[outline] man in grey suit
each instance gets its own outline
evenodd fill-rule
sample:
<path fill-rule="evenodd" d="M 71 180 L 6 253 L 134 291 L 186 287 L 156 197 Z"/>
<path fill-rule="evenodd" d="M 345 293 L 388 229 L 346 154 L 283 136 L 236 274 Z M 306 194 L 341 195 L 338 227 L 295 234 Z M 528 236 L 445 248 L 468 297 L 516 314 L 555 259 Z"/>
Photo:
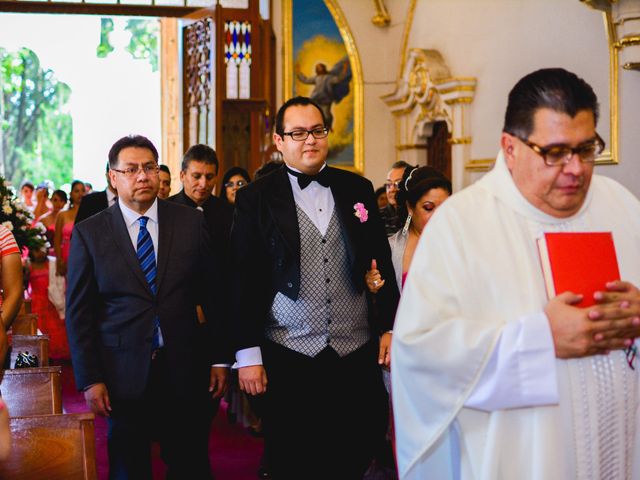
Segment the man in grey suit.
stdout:
<path fill-rule="evenodd" d="M 75 226 L 69 262 L 66 321 L 76 382 L 93 413 L 108 417 L 110 479 L 151 478 L 150 444 L 155 438 L 161 442 L 162 456 L 168 467 L 168 478 L 211 478 L 208 457 L 208 428 L 203 427 L 210 396 L 219 397 L 225 392 L 228 368 L 211 366 L 228 362 L 226 335 L 222 328 L 225 287 L 216 281 L 216 263 L 201 212 L 158 199 L 158 154 L 152 143 L 143 136 L 128 136 L 117 141 L 109 151 L 110 181 L 118 191 L 118 203 Z M 209 321 L 204 329 L 198 323 L 195 307 L 201 304 Z"/>

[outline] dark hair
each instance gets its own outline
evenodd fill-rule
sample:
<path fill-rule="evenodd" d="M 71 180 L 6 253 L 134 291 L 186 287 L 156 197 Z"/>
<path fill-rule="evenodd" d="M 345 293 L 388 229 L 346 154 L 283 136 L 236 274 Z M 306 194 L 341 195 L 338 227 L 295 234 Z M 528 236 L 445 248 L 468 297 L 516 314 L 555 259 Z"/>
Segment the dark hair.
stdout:
<path fill-rule="evenodd" d="M 31 190 L 35 190 L 34 184 L 31 182 L 27 180 L 26 180 L 22 182 L 20 186 L 20 190 L 21 190 L 25 187 L 29 187 Z"/>
<path fill-rule="evenodd" d="M 386 195 L 386 187 L 384 186 L 377 188 L 374 193 L 376 199 L 381 195 Z"/>
<path fill-rule="evenodd" d="M 170 171 L 167 165 L 163 164 L 159 166 L 160 171 L 162 171 L 170 175 L 171 175 Z"/>
<path fill-rule="evenodd" d="M 413 166 L 402 160 L 400 160 L 395 162 L 391 165 L 391 169 L 397 169 L 401 168 L 405 169 L 409 168 L 413 168 Z"/>
<path fill-rule="evenodd" d="M 51 198 L 53 198 L 53 196 L 57 196 L 66 204 L 68 200 L 68 197 L 65 191 L 61 190 L 57 189 L 59 190 L 56 190 L 52 193 Z"/>
<path fill-rule="evenodd" d="M 88 188 L 93 189 L 93 185 L 89 182 L 84 182 L 85 187 Z"/>
<path fill-rule="evenodd" d="M 140 135 L 129 135 L 124 137 L 123 137 L 116 141 L 111 148 L 108 155 L 109 163 L 109 168 L 116 168 L 118 164 L 118 158 L 119 154 L 123 149 L 131 147 L 142 148 L 150 150 L 157 164 L 159 156 L 157 149 L 149 139 Z"/>
<path fill-rule="evenodd" d="M 190 162 L 192 161 L 196 161 L 215 166 L 215 174 L 218 174 L 219 165 L 216 153 L 212 148 L 207 145 L 201 144 L 197 144 L 190 147 L 184 155 L 181 166 L 181 171 L 186 171 Z"/>
<path fill-rule="evenodd" d="M 222 182 L 223 189 L 222 187 L 220 194 L 220 198 L 223 203 L 230 204 L 230 203 L 227 197 L 226 188 L 224 186 L 233 176 L 238 175 L 242 176 L 249 184 L 252 181 L 249 174 L 243 167 L 233 166 L 226 171 L 223 177 Z"/>
<path fill-rule="evenodd" d="M 70 190 L 70 194 L 72 192 L 76 185 L 81 185 L 83 189 L 83 192 L 85 189 L 84 182 L 79 180 L 74 180 L 71 184 Z M 70 196 L 69 194 L 70 201 L 70 205 L 73 206 L 73 202 L 71 199 L 71 194 Z"/>
<path fill-rule="evenodd" d="M 525 139 L 529 137 L 533 130 L 534 115 L 538 109 L 546 108 L 575 117 L 578 112 L 588 110 L 594 114 L 594 122 L 598 123 L 599 109 L 597 98 L 591 86 L 575 74 L 560 68 L 550 68 L 548 69 L 541 69 L 527 75 L 518 81 L 509 94 L 508 105 L 506 110 L 503 131 L 512 135 Z"/>
<path fill-rule="evenodd" d="M 320 113 L 323 121 L 323 125 L 326 125 L 326 120 L 323 112 L 319 105 L 314 101 L 307 97 L 298 96 L 292 98 L 288 100 L 281 106 L 276 115 L 275 126 L 275 132 L 281 137 L 284 133 L 284 116 L 286 111 L 289 107 L 296 106 L 304 106 L 311 105 L 315 107 Z"/>
<path fill-rule="evenodd" d="M 450 196 L 452 192 L 452 186 L 450 180 L 440 171 L 430 166 L 408 167 L 403 174 L 402 183 L 396 195 L 396 199 L 399 209 L 399 213 L 400 217 L 404 223 L 408 214 L 407 204 L 414 207 L 422 196 L 431 190 L 436 188 L 440 188 L 447 191 Z"/>
<path fill-rule="evenodd" d="M 265 176 L 281 168 L 284 163 L 282 160 L 270 160 L 262 165 L 261 167 L 257 169 L 254 175 L 255 180 Z"/>

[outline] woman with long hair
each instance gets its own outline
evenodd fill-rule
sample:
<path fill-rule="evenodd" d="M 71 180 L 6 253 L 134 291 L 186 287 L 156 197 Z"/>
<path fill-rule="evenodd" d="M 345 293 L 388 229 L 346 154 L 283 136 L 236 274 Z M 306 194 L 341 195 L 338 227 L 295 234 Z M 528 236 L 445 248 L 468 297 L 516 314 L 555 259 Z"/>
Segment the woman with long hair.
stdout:
<path fill-rule="evenodd" d="M 54 238 L 54 248 L 56 259 L 56 274 L 60 276 L 66 276 L 67 270 L 67 265 L 71 236 L 76 217 L 82 198 L 85 194 L 85 189 L 83 181 L 75 180 L 71 185 L 69 208 L 59 213 L 56 220 Z"/>

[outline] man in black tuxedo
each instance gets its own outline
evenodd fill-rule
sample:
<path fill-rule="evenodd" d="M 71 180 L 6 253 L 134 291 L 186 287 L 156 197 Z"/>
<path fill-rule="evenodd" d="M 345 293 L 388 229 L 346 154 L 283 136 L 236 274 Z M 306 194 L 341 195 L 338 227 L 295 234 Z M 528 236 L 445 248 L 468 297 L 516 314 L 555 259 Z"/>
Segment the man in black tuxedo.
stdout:
<path fill-rule="evenodd" d="M 285 166 L 238 191 L 231 240 L 234 281 L 234 323 L 240 386 L 247 393 L 264 395 L 264 430 L 272 473 L 276 479 L 361 479 L 387 426 L 388 405 L 379 364 L 388 363 L 392 323 L 399 297 L 388 246 L 371 183 L 358 175 L 326 166 L 328 133 L 321 108 L 308 98 L 296 97 L 285 103 L 276 116 L 275 144 L 283 155 Z M 374 258 L 387 281 L 376 297 L 375 307 L 365 288 L 365 273 Z"/>
<path fill-rule="evenodd" d="M 168 470 L 168 478 L 210 479 L 208 456 L 208 424 L 204 426 L 210 396 L 219 397 L 224 393 L 228 376 L 227 368 L 211 366 L 229 361 L 221 305 L 225 305 L 225 286 L 216 281 L 216 264 L 202 214 L 198 211 L 158 199 L 158 154 L 152 143 L 143 136 L 129 136 L 118 140 L 109 151 L 110 179 L 119 192 L 117 204 L 76 225 L 72 239 L 68 278 L 66 323 L 77 387 L 83 391 L 92 412 L 108 417 L 110 479 L 151 479 L 150 441 L 158 438 Z M 204 328 L 197 321 L 196 307 L 201 304 L 209 321 Z"/>
<path fill-rule="evenodd" d="M 81 203 L 76 216 L 75 223 L 76 224 L 101 211 L 106 209 L 115 203 L 117 198 L 117 192 L 110 182 L 109 175 L 109 164 L 108 162 L 106 167 L 107 187 L 104 191 L 93 192 L 84 196 Z"/>
<path fill-rule="evenodd" d="M 179 193 L 168 198 L 169 201 L 179 203 L 202 211 L 210 234 L 214 251 L 220 254 L 220 258 L 226 258 L 232 218 L 232 210 L 212 194 L 217 181 L 218 171 L 218 160 L 215 151 L 209 146 L 202 144 L 198 144 L 190 147 L 185 154 L 182 161 L 180 176 L 183 188 Z"/>

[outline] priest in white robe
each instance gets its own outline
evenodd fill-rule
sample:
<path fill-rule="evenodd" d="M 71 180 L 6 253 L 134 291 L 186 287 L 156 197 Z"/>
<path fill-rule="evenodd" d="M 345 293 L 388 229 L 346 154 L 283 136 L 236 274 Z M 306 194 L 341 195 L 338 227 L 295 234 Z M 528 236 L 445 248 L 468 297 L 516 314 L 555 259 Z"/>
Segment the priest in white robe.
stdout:
<path fill-rule="evenodd" d="M 638 437 L 638 365 L 632 359 L 633 338 L 640 336 L 640 209 L 640 201 L 614 180 L 593 174 L 595 160 L 605 147 L 596 130 L 598 104 L 591 86 L 573 74 L 561 69 L 538 70 L 520 80 L 510 93 L 500 151 L 493 170 L 471 186 L 450 198 L 434 215 L 417 248 L 402 295 L 393 333 L 391 369 L 398 467 L 401 479 L 563 480 L 570 479 L 640 479 L 640 443 Z M 548 300 L 535 241 L 544 232 L 612 231 L 622 281 L 610 282 L 595 294 L 596 305 L 585 308 L 575 306 L 581 296 L 566 291 Z"/>

